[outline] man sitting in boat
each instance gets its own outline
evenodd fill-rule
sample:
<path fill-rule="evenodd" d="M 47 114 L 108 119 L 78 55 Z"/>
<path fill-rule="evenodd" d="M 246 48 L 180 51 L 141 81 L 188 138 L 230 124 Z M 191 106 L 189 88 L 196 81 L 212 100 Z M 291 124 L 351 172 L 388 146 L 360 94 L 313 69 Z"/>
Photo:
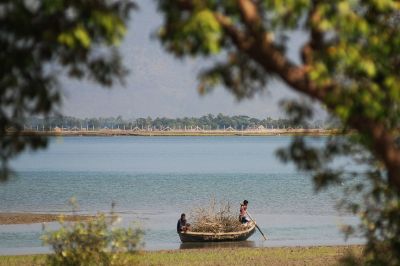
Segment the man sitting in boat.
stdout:
<path fill-rule="evenodd" d="M 239 221 L 243 224 L 247 223 L 251 220 L 247 217 L 247 211 L 248 201 L 246 200 L 244 200 L 242 204 L 241 202 L 240 210 Z"/>
<path fill-rule="evenodd" d="M 177 223 L 177 232 L 179 233 L 183 231 L 184 232 L 188 231 L 190 227 L 190 226 L 189 222 L 188 224 L 185 216 L 185 213 L 182 213 L 180 218 Z"/>

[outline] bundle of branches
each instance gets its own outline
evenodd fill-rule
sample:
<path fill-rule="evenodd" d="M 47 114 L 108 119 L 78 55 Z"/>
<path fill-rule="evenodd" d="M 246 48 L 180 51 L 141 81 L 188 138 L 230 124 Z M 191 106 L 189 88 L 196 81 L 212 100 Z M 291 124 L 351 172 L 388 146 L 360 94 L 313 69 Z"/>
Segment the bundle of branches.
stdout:
<path fill-rule="evenodd" d="M 240 231 L 243 230 L 243 225 L 239 221 L 238 216 L 238 212 L 234 212 L 231 210 L 231 206 L 229 202 L 221 201 L 218 205 L 214 197 L 210 201 L 208 205 L 193 208 L 190 215 L 191 219 L 191 231 L 198 232 L 211 232 L 215 233 L 230 232 Z"/>

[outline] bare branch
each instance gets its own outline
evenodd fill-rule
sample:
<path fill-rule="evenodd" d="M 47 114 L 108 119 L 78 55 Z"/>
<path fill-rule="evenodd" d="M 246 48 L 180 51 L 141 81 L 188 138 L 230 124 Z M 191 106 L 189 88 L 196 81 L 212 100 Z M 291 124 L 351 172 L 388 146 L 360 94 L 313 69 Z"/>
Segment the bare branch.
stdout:
<path fill-rule="evenodd" d="M 242 20 L 250 32 L 255 35 L 259 35 L 259 33 L 262 33 L 262 20 L 257 8 L 257 7 L 253 1 L 249 0 L 238 0 L 238 3 Z"/>

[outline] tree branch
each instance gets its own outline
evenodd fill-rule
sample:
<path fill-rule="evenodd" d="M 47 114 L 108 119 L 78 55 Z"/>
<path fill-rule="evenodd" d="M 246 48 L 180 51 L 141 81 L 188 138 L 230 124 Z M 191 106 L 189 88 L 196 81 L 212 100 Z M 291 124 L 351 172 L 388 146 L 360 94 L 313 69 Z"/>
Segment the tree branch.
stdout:
<path fill-rule="evenodd" d="M 252 44 L 245 52 L 261 65 L 269 72 L 274 72 L 280 76 L 286 83 L 297 90 L 306 94 L 315 99 L 322 101 L 326 97 L 326 93 L 331 89 L 330 85 L 323 89 L 319 88 L 308 79 L 308 68 L 305 66 L 298 66 L 287 58 L 280 49 L 277 48 L 274 44 L 270 34 L 261 28 L 262 20 L 255 3 L 250 0 L 238 0 L 239 8 L 243 22 L 248 30 L 250 35 L 257 41 L 252 42 Z M 222 25 L 228 34 L 232 37 L 227 28 Z M 252 23 L 255 23 L 255 27 Z"/>
<path fill-rule="evenodd" d="M 268 72 L 276 73 L 285 82 L 296 91 L 301 92 L 323 103 L 331 110 L 335 110 L 337 103 L 330 100 L 330 93 L 334 93 L 338 88 L 333 84 L 322 86 L 318 86 L 308 78 L 309 67 L 306 65 L 298 66 L 292 62 L 276 47 L 266 31 L 260 31 L 261 17 L 254 2 L 250 0 L 238 0 L 242 20 L 247 29 L 248 33 L 245 35 L 231 24 L 229 20 L 220 14 L 216 15 L 217 19 L 227 34 L 232 40 L 239 50 L 245 53 L 262 66 Z M 377 157 L 381 159 L 386 166 L 388 173 L 388 181 L 400 191 L 400 150 L 396 148 L 394 135 L 386 129 L 382 122 L 372 120 L 366 117 L 351 117 L 349 120 L 350 125 L 359 131 L 370 134 L 373 141 L 372 149 Z M 305 63 L 309 62 L 315 50 L 320 49 L 322 42 L 322 33 L 312 27 L 310 44 L 307 47 L 307 58 Z M 314 5 L 313 11 L 309 14 L 311 19 L 319 19 Z"/>
<path fill-rule="evenodd" d="M 321 49 L 323 45 L 323 33 L 315 26 L 320 23 L 321 17 L 317 9 L 317 6 L 320 1 L 319 0 L 316 0 L 312 1 L 312 6 L 308 15 L 308 19 L 307 20 L 309 24 L 310 30 L 311 28 L 310 37 L 310 41 L 304 45 L 301 52 L 302 58 L 303 63 L 307 65 L 311 65 L 313 61 L 313 54 L 317 51 Z"/>
<path fill-rule="evenodd" d="M 369 133 L 373 139 L 373 143 L 372 147 L 378 157 L 383 161 L 387 168 L 388 178 L 389 184 L 394 185 L 400 193 L 400 152 L 398 148 L 396 148 L 394 135 L 385 128 L 384 124 L 361 117 L 351 117 L 350 120 L 351 125 L 355 128 L 362 132 Z"/>
<path fill-rule="evenodd" d="M 323 35 L 313 26 L 318 24 L 319 16 L 316 7 L 318 0 L 313 1 L 313 7 L 309 14 L 309 18 L 312 22 L 310 36 L 310 42 L 304 47 L 302 52 L 304 65 L 298 66 L 287 58 L 274 44 L 272 39 L 266 30 L 262 29 L 262 20 L 254 1 L 250 0 L 238 0 L 238 4 L 242 21 L 248 31 L 244 32 L 235 27 L 229 18 L 220 13 L 215 13 L 215 17 L 238 50 L 246 54 L 259 64 L 268 72 L 277 74 L 282 80 L 295 90 L 323 103 L 331 110 L 335 110 L 337 103 L 329 99 L 335 91 L 341 89 L 332 84 L 322 86 L 318 86 L 308 78 L 309 66 L 312 62 L 313 53 L 321 48 L 323 44 Z M 386 167 L 388 174 L 388 182 L 395 187 L 400 193 L 400 150 L 396 148 L 394 135 L 385 126 L 382 122 L 377 121 L 364 117 L 358 117 L 354 116 L 349 119 L 348 123 L 360 132 L 366 133 L 370 135 L 373 141 L 372 148 L 376 156 L 382 160 Z M 180 0 L 181 8 L 187 10 L 193 8 L 190 1 Z"/>
<path fill-rule="evenodd" d="M 251 37 L 234 26 L 229 18 L 220 13 L 215 13 L 214 15 L 216 19 L 228 35 L 232 39 L 233 43 L 237 46 L 237 48 L 243 51 L 248 51 L 250 47 L 254 44 L 254 42 Z"/>
<path fill-rule="evenodd" d="M 263 32 L 262 29 L 262 20 L 257 8 L 257 6 L 250 0 L 238 0 L 238 3 L 242 21 L 243 21 L 247 28 L 252 34 L 257 35 L 258 35 Z"/>

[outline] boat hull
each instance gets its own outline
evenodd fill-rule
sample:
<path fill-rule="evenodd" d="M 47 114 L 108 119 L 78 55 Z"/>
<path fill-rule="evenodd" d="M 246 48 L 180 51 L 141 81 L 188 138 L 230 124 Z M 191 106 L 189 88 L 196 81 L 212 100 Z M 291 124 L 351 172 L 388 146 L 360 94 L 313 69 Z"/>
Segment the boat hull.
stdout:
<path fill-rule="evenodd" d="M 251 227 L 245 230 L 240 232 L 224 233 L 211 233 L 189 232 L 181 232 L 180 231 L 179 236 L 182 242 L 215 242 L 238 241 L 244 241 L 248 239 L 255 231 L 255 225 L 254 223 Z"/>

